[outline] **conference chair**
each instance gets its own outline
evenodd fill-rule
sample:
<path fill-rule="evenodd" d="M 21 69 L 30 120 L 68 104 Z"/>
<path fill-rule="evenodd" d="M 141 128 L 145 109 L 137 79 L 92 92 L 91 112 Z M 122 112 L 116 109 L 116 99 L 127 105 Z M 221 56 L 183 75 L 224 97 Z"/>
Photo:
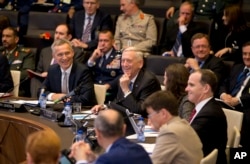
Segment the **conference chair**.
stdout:
<path fill-rule="evenodd" d="M 218 154 L 218 149 L 214 149 L 213 151 L 201 160 L 200 164 L 216 164 L 216 162 Z"/>
<path fill-rule="evenodd" d="M 222 108 L 226 116 L 227 122 L 228 127 L 227 132 L 228 139 L 226 149 L 226 154 L 227 160 L 229 163 L 230 155 L 230 148 L 237 148 L 239 147 L 240 139 L 240 132 L 242 125 L 243 117 L 243 113 L 241 112 L 236 111 L 224 108 Z"/>
<path fill-rule="evenodd" d="M 106 95 L 106 87 L 104 85 L 94 84 L 95 98 L 96 96 L 97 104 L 101 105 L 99 104 L 104 104 L 105 99 Z"/>
<path fill-rule="evenodd" d="M 10 25 L 13 27 L 18 27 L 18 11 L 12 11 L 6 10 L 2 10 L 1 9 L 0 14 L 8 17 L 10 21 Z"/>
<path fill-rule="evenodd" d="M 185 58 L 177 57 L 167 57 L 155 55 L 150 55 L 146 57 L 145 62 L 145 68 L 155 74 L 161 84 L 163 82 L 165 70 L 168 65 L 175 63 L 182 63 L 184 64 L 186 60 Z"/>
<path fill-rule="evenodd" d="M 14 85 L 14 90 L 13 88 L 12 94 L 16 97 L 18 97 L 19 93 L 20 79 L 20 75 L 21 75 L 20 71 L 12 70 L 11 69 L 11 73 Z"/>
<path fill-rule="evenodd" d="M 161 49 L 161 45 L 163 44 L 166 34 L 166 28 L 167 20 L 164 18 L 160 17 L 156 17 L 154 18 L 157 30 L 157 41 L 156 45 L 153 45 L 152 50 L 152 54 L 158 55 L 159 54 L 160 54 Z"/>

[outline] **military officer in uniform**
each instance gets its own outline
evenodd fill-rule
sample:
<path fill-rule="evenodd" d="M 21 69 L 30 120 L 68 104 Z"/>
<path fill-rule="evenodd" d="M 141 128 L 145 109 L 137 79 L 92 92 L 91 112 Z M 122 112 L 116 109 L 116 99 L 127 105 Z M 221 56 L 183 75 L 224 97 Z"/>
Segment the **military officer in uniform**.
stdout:
<path fill-rule="evenodd" d="M 124 49 L 131 46 L 135 47 L 139 50 L 143 52 L 150 52 L 153 44 L 154 45 L 155 45 L 157 40 L 157 30 L 155 22 L 153 16 L 148 14 L 143 13 L 139 8 L 141 4 L 142 5 L 140 0 L 120 0 L 120 10 L 124 13 L 119 16 L 116 24 L 115 39 L 115 43 L 116 49 Z"/>
<path fill-rule="evenodd" d="M 116 51 L 113 46 L 114 42 L 114 37 L 111 31 L 107 30 L 104 30 L 99 32 L 98 43 L 98 47 L 94 51 L 89 59 L 87 63 L 89 67 L 92 71 L 94 76 L 94 83 L 99 84 L 103 84 L 112 83 L 113 80 L 122 74 L 121 65 L 120 66 L 121 60 L 121 54 Z M 111 93 L 106 98 L 107 101 L 113 99 L 115 94 L 114 95 L 114 91 L 110 89 L 107 93 Z M 109 86 L 108 85 L 106 85 L 108 90 Z"/>
<path fill-rule="evenodd" d="M 16 29 L 12 27 L 8 27 L 3 30 L 2 35 L 2 39 L 3 47 L 0 48 L 1 50 L 1 54 L 6 56 L 11 67 L 11 70 L 17 70 L 21 72 L 21 76 L 20 79 L 21 83 L 20 85 L 19 96 L 28 96 L 30 95 L 29 90 L 29 81 L 25 79 L 29 76 L 26 70 L 26 69 L 30 69 L 34 70 L 35 66 L 34 55 L 31 51 L 30 49 L 19 47 L 17 44 L 19 40 L 18 33 Z"/>

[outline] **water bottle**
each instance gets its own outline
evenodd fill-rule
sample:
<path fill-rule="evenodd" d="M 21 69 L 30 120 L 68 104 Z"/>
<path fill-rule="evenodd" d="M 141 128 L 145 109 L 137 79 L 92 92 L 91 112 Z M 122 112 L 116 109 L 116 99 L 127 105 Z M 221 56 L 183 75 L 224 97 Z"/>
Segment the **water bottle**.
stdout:
<path fill-rule="evenodd" d="M 46 109 L 46 101 L 47 103 L 46 94 L 44 93 L 40 95 L 42 96 L 39 97 L 39 104 L 41 109 Z"/>
<path fill-rule="evenodd" d="M 76 135 L 75 138 L 75 142 L 84 141 L 85 137 L 83 130 L 79 129 L 81 130 L 78 130 Z"/>
<path fill-rule="evenodd" d="M 72 116 L 72 107 L 70 102 L 66 102 L 64 109 L 65 118 L 64 123 L 64 125 L 68 125 L 71 126 L 72 124 L 71 120 Z"/>
<path fill-rule="evenodd" d="M 138 123 L 137 122 L 138 131 L 137 138 L 138 142 L 144 142 L 145 141 L 145 137 L 144 133 L 145 125 L 143 117 L 140 117 Z"/>

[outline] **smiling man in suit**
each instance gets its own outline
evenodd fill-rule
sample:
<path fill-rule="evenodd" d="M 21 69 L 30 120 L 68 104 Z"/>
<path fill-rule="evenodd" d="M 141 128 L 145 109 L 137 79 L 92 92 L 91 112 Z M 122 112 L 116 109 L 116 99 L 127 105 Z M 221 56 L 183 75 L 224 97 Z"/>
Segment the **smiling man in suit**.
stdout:
<path fill-rule="evenodd" d="M 224 85 L 221 86 L 220 91 L 220 98 L 225 102 L 235 107 L 236 110 L 244 113 L 243 122 L 241 133 L 241 145 L 250 152 L 250 143 L 249 139 L 250 135 L 249 129 L 250 125 L 250 100 L 249 102 L 250 96 L 250 72 L 249 74 L 250 66 L 250 42 L 248 42 L 243 45 L 242 50 L 242 54 L 243 62 L 245 63 L 235 65 L 232 69 L 231 72 L 230 76 L 225 80 Z"/>
<path fill-rule="evenodd" d="M 113 23 L 110 15 L 100 10 L 99 11 L 100 4 L 99 0 L 83 0 L 83 4 L 84 10 L 77 11 L 74 15 L 71 21 L 71 28 L 73 32 L 73 38 L 72 42 L 75 47 L 79 47 L 88 50 L 92 51 L 93 50 L 97 47 L 98 41 L 98 32 L 102 30 L 107 29 L 112 30 L 113 26 Z"/>
<path fill-rule="evenodd" d="M 71 96 L 70 101 L 73 102 L 80 102 L 84 105 L 87 106 L 96 104 L 93 81 L 91 74 L 88 68 L 84 65 L 80 63 L 73 62 L 74 52 L 70 42 L 64 39 L 59 39 L 54 42 L 52 46 L 52 52 L 53 56 L 58 64 L 51 65 L 48 71 L 48 75 L 43 84 L 46 89 L 47 98 L 54 101 L 59 99 L 74 89 L 79 85 L 79 91 L 75 91 L 75 95 Z"/>
<path fill-rule="evenodd" d="M 220 105 L 213 97 L 217 87 L 217 79 L 215 74 L 211 70 L 205 69 L 201 69 L 194 72 L 189 76 L 188 83 L 186 90 L 188 93 L 188 100 L 195 104 L 195 108 L 192 112 L 189 120 L 191 125 L 197 133 L 203 145 L 203 152 L 204 156 L 206 156 L 215 149 L 218 149 L 218 153 L 217 164 L 226 164 L 226 158 L 225 151 L 227 140 L 227 124 L 226 117 Z"/>
<path fill-rule="evenodd" d="M 148 71 L 143 68 L 144 62 L 143 57 L 143 53 L 134 47 L 129 47 L 124 50 L 122 54 L 121 63 L 123 74 L 111 83 L 110 82 L 108 87 L 117 91 L 116 94 L 116 98 L 113 102 L 118 104 L 130 110 L 130 112 L 142 114 L 145 118 L 147 114 L 146 111 L 142 109 L 141 105 L 146 98 L 151 94 L 156 91 L 161 90 L 160 84 L 156 77 L 152 73 Z M 97 105 L 92 108 L 92 113 L 96 113 L 101 110 L 104 109 L 105 105 Z"/>

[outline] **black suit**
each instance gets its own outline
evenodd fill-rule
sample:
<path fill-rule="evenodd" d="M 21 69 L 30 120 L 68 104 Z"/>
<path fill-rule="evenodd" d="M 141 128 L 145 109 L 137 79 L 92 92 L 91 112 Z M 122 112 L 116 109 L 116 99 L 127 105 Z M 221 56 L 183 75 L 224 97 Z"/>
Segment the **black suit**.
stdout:
<path fill-rule="evenodd" d="M 112 30 L 113 28 L 113 23 L 110 15 L 107 14 L 99 10 L 97 10 L 94 20 L 92 24 L 91 31 L 91 41 L 87 42 L 88 48 L 89 50 L 93 50 L 97 47 L 98 41 L 98 32 L 102 30 Z M 70 25 L 73 32 L 73 38 L 81 39 L 83 31 L 85 16 L 85 12 L 84 10 L 80 10 L 75 13 L 71 21 L 71 23 Z"/>
<path fill-rule="evenodd" d="M 193 35 L 199 32 L 202 33 L 207 33 L 206 28 L 201 26 L 199 23 L 193 21 L 188 24 L 187 29 L 181 36 L 182 54 L 183 52 L 184 57 L 192 57 L 194 56 L 191 49 L 191 39 Z M 175 43 L 179 29 L 179 25 L 175 23 L 172 27 L 168 27 L 166 36 L 163 47 L 163 51 L 171 51 Z"/>
<path fill-rule="evenodd" d="M 69 82 L 68 86 L 69 91 L 71 91 L 75 88 L 82 82 L 84 82 L 82 86 L 80 88 L 79 93 L 71 97 L 71 102 L 81 102 L 82 104 L 83 105 L 88 106 L 96 104 L 96 102 L 94 90 L 94 86 L 90 71 L 89 70 L 86 66 L 80 63 L 73 63 L 69 78 Z M 59 65 L 57 64 L 53 64 L 55 65 L 51 65 L 48 71 L 48 75 L 43 84 L 46 88 L 46 93 L 49 94 L 50 92 L 55 93 L 62 93 L 61 88 L 61 70 Z"/>
<path fill-rule="evenodd" d="M 225 67 L 223 61 L 219 58 L 218 58 L 213 55 L 209 55 L 209 56 L 205 61 L 205 62 L 202 66 L 201 68 L 204 69 L 209 69 L 213 71 L 216 75 L 218 79 L 218 85 L 221 85 L 223 81 L 224 77 L 225 78 L 224 74 L 225 76 Z"/>
<path fill-rule="evenodd" d="M 249 142 L 250 134 L 249 130 L 250 124 L 250 84 L 250 80 L 249 80 L 244 88 L 240 97 L 241 104 L 240 104 L 236 106 L 235 107 L 236 110 L 244 113 L 244 115 L 241 133 L 241 145 L 245 148 L 247 148 L 250 153 L 250 140 Z M 225 93 L 230 94 L 237 82 L 238 77 L 243 71 L 245 67 L 245 65 L 243 64 L 238 64 L 233 67 L 231 71 L 230 76 L 228 79 L 226 79 L 223 86 L 221 86 L 220 90 L 220 94 L 224 92 Z"/>
<path fill-rule="evenodd" d="M 227 124 L 226 117 L 220 105 L 213 99 L 211 99 L 204 105 L 200 111 L 196 116 L 191 123 L 191 125 L 197 133 L 201 140 L 203 145 L 203 150 L 204 156 L 208 155 L 211 152 L 216 148 L 218 149 L 218 153 L 217 164 L 226 164 L 226 159 L 225 150 L 227 142 Z"/>
<path fill-rule="evenodd" d="M 10 71 L 10 66 L 8 60 L 5 55 L 0 55 L 0 92 L 8 92 L 12 91 L 10 90 L 14 88 L 13 83 L 12 77 Z"/>
<path fill-rule="evenodd" d="M 146 111 L 144 110 L 142 110 L 141 105 L 146 98 L 153 93 L 159 90 L 161 90 L 160 84 L 156 77 L 150 72 L 146 70 L 142 69 L 139 73 L 133 85 L 132 93 L 130 94 L 125 98 L 124 99 L 124 94 L 121 89 L 119 85 L 119 78 L 117 78 L 117 80 L 115 83 L 117 86 L 114 87 L 118 88 L 117 96 L 115 101 L 119 104 L 129 109 L 130 111 L 131 112 L 141 114 L 145 117 L 146 117 Z"/>
<path fill-rule="evenodd" d="M 36 72 L 40 73 L 45 72 L 47 72 L 51 64 L 52 56 L 52 51 L 51 47 L 46 47 L 42 49 L 40 54 L 38 64 L 36 70 Z M 41 85 L 44 80 L 44 78 L 36 76 L 34 76 L 31 80 L 30 91 L 31 89 L 31 97 L 37 97 L 37 92 Z M 79 48 L 75 48 L 74 46 L 74 60 L 78 62 L 83 62 L 85 55 L 84 57 L 83 51 Z"/>

